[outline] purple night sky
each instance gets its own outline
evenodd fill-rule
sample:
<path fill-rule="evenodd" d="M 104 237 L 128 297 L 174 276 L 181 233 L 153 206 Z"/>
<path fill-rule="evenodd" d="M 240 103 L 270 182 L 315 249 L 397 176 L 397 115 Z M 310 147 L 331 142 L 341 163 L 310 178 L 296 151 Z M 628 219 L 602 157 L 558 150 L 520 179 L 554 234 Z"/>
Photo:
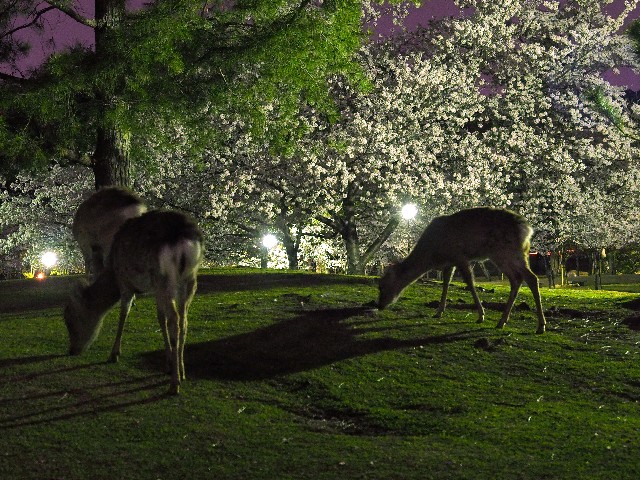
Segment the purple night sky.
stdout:
<path fill-rule="evenodd" d="M 93 33 L 92 29 L 78 24 L 64 14 L 53 11 L 45 14 L 45 28 L 41 35 L 41 41 L 33 42 L 32 49 L 29 55 L 21 64 L 21 69 L 27 70 L 37 66 L 55 49 L 63 49 L 78 43 L 89 44 L 93 43 Z M 431 19 L 460 14 L 460 10 L 454 5 L 453 0 L 423 0 L 421 7 L 412 7 L 409 15 L 404 23 L 410 30 L 419 25 L 426 25 Z M 635 90 L 640 90 L 640 77 L 636 75 L 628 68 L 623 68 L 619 76 L 612 72 L 605 75 L 608 81 L 617 85 L 627 85 Z M 94 1 L 75 0 L 78 12 L 89 18 L 93 17 L 94 11 Z M 608 12 L 615 15 L 620 13 L 623 8 L 624 0 L 616 0 L 607 8 Z M 640 6 L 636 8 L 627 21 L 640 17 Z M 128 0 L 126 4 L 134 7 L 142 4 L 144 0 Z M 390 21 L 379 26 L 382 31 L 388 31 L 392 26 Z"/>

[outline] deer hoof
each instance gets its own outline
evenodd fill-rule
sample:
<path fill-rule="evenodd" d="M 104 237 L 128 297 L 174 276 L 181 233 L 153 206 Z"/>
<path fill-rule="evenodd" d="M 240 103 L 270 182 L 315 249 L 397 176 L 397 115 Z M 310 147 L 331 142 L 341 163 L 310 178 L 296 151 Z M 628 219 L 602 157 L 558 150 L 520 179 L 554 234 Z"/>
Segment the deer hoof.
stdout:
<path fill-rule="evenodd" d="M 545 326 L 541 326 L 537 328 L 536 334 L 541 334 L 545 333 L 546 329 L 545 330 Z"/>
<path fill-rule="evenodd" d="M 109 358 L 108 361 L 108 363 L 118 363 L 119 357 L 119 355 L 117 354 L 112 353 Z"/>
<path fill-rule="evenodd" d="M 180 386 L 178 385 L 171 384 L 167 393 L 170 395 L 178 395 Z"/>
<path fill-rule="evenodd" d="M 499 322 L 496 326 L 497 329 L 503 329 L 505 324 L 505 323 L 501 321 L 502 322 Z"/>
<path fill-rule="evenodd" d="M 479 324 L 480 324 L 484 322 L 484 317 L 479 317 L 477 321 L 475 322 Z"/>

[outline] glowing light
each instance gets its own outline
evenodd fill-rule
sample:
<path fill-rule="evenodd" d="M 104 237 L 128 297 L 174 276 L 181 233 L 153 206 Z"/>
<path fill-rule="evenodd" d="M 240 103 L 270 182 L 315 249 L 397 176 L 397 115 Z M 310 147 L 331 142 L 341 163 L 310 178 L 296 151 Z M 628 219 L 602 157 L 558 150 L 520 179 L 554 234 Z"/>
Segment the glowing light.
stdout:
<path fill-rule="evenodd" d="M 265 248 L 270 249 L 274 248 L 278 243 L 278 241 L 276 237 L 272 234 L 268 234 L 264 236 L 262 240 L 262 244 Z"/>
<path fill-rule="evenodd" d="M 50 252 L 45 252 L 41 257 L 41 261 L 45 268 L 50 268 L 54 266 L 58 261 L 58 259 L 56 253 L 54 252 L 48 251 Z"/>
<path fill-rule="evenodd" d="M 402 217 L 406 220 L 410 220 L 414 218 L 417 214 L 418 210 L 416 205 L 414 204 L 407 204 L 402 207 L 402 212 L 401 210 Z"/>

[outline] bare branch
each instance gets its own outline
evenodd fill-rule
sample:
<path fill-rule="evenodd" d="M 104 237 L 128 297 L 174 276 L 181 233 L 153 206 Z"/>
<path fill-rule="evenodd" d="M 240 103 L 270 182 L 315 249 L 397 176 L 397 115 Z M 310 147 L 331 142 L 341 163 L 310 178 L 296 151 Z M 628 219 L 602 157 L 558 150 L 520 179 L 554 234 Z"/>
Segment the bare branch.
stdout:
<path fill-rule="evenodd" d="M 369 263 L 375 254 L 396 229 L 398 227 L 400 220 L 398 215 L 393 215 L 384 229 L 375 240 L 371 243 L 362 256 L 361 261 L 364 266 Z"/>

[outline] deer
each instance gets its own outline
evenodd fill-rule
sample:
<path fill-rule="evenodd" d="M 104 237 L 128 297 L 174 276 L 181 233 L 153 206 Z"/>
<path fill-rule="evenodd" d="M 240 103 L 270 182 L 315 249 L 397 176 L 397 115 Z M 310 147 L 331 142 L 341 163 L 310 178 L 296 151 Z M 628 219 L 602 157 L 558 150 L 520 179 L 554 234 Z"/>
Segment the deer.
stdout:
<path fill-rule="evenodd" d="M 155 210 L 127 220 L 115 235 L 104 268 L 91 284 L 83 279 L 72 293 L 64 311 L 64 319 L 69 335 L 69 355 L 78 355 L 86 351 L 98 336 L 105 316 L 119 300 L 120 304 L 119 324 L 109 360 L 112 364 L 118 362 L 121 352 L 121 342 L 124 326 L 136 294 L 152 292 L 155 296 L 157 315 L 164 341 L 167 366 L 171 374 L 169 394 L 178 394 L 182 380 L 186 379 L 184 363 L 184 349 L 187 331 L 187 313 L 197 287 L 197 272 L 203 256 L 203 235 L 194 220 L 180 212 L 161 210 Z"/>
<path fill-rule="evenodd" d="M 103 188 L 97 191 L 81 203 L 74 217 L 72 227 L 72 233 L 80 248 L 85 262 L 85 272 L 90 276 L 96 276 L 104 269 L 104 262 L 109 253 L 114 236 L 125 221 L 130 218 L 138 217 L 147 211 L 147 207 L 135 193 L 123 187 L 112 186 Z"/>
<path fill-rule="evenodd" d="M 430 269 L 443 270 L 443 288 L 439 306 L 434 316 L 439 319 L 445 311 L 448 290 L 454 271 L 458 268 L 472 295 L 479 316 L 477 323 L 483 323 L 485 316 L 484 309 L 476 291 L 470 261 L 489 259 L 503 272 L 510 282 L 510 293 L 497 328 L 503 328 L 508 320 L 521 284 L 526 282 L 533 295 L 537 311 L 538 323 L 536 334 L 545 333 L 546 322 L 542 306 L 537 276 L 529 268 L 530 240 L 534 230 L 524 217 L 508 209 L 477 207 L 458 211 L 453 214 L 434 218 L 426 227 L 414 248 L 404 260 L 387 268 L 380 279 L 378 308 L 382 310 L 396 301 L 404 290 Z"/>

